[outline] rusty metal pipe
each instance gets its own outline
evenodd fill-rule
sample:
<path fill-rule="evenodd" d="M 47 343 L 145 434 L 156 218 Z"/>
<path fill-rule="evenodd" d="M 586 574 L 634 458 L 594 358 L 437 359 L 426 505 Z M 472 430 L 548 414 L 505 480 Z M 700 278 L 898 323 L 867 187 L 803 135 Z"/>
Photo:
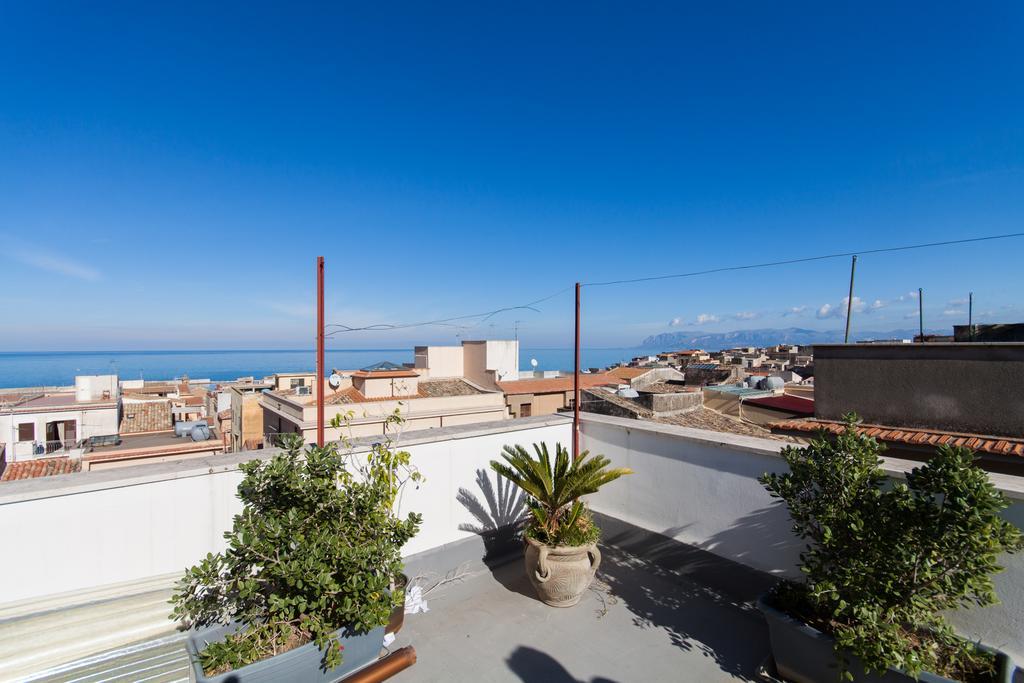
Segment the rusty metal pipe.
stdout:
<path fill-rule="evenodd" d="M 343 683 L 378 683 L 386 680 L 416 663 L 417 657 L 415 650 L 412 646 L 407 646 L 397 650 L 385 657 L 343 679 Z"/>

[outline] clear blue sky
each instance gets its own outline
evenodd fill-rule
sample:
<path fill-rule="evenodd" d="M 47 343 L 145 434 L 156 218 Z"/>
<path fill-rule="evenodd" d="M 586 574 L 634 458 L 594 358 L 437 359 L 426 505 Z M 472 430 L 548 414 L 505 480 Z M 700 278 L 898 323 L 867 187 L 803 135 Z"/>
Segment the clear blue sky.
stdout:
<path fill-rule="evenodd" d="M 165 4 L 7 3 L 0 21 L 0 263 L 4 282 L 0 349 L 259 348 L 312 346 L 313 258 L 328 257 L 328 319 L 357 325 L 430 319 L 529 302 L 572 284 L 897 244 L 1020 231 L 1024 225 L 1024 4 L 1018 3 L 580 3 L 483 3 Z M 680 329 L 722 330 L 782 326 L 839 329 L 848 273 L 846 260 L 585 292 L 585 340 L 592 345 L 634 344 L 648 334 Z M 966 321 L 962 299 L 974 289 L 978 320 L 1017 321 L 1023 317 L 1024 239 L 866 258 L 858 265 L 858 328 L 883 330 L 916 326 L 916 304 L 906 293 L 924 286 L 928 326 Z M 565 294 L 532 311 L 506 313 L 462 334 L 508 336 L 516 319 L 526 345 L 570 345 L 572 295 Z M 456 339 L 451 328 L 345 336 L 334 346 L 399 346 Z"/>

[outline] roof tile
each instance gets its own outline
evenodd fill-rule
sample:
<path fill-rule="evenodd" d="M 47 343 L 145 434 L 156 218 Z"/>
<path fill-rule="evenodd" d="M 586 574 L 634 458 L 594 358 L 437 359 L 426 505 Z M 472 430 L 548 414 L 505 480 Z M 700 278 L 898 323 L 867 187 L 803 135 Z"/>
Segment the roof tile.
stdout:
<path fill-rule="evenodd" d="M 917 445 L 926 444 L 935 446 L 945 444 L 966 447 L 977 452 L 1024 457 L 1024 439 L 968 434 L 935 429 L 915 429 L 897 428 L 875 425 L 858 425 L 857 429 L 861 433 L 884 441 Z M 775 432 L 785 433 L 789 432 L 812 433 L 823 431 L 835 434 L 844 429 L 844 423 L 836 421 L 808 418 L 777 421 L 767 425 Z"/>

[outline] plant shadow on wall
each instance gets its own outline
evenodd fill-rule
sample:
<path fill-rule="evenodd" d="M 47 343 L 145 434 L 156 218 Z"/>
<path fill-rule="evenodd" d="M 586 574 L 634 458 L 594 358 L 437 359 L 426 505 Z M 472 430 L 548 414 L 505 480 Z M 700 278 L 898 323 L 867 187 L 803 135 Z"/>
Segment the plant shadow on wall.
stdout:
<path fill-rule="evenodd" d="M 659 629 L 665 632 L 671 644 L 686 652 L 697 652 L 710 659 L 723 671 L 742 681 L 758 681 L 757 668 L 769 650 L 761 618 L 744 599 L 692 579 L 687 574 L 713 573 L 720 564 L 707 561 L 707 567 L 698 566 L 705 560 L 703 551 L 685 547 L 666 537 L 664 544 L 627 551 L 613 545 L 603 545 L 603 562 L 597 578 L 606 585 L 611 600 L 626 607 L 633 615 L 633 624 L 642 629 Z M 661 559 L 680 565 L 678 570 L 662 564 Z"/>
<path fill-rule="evenodd" d="M 522 529 L 527 513 L 526 498 L 522 491 L 506 478 L 496 474 L 494 484 L 485 469 L 477 469 L 476 474 L 476 484 L 484 498 L 483 503 L 473 492 L 461 487 L 455 499 L 477 520 L 477 524 L 463 523 L 459 525 L 458 529 L 478 534 L 482 538 L 485 550 L 485 562 L 490 563 L 506 559 L 511 552 L 521 548 Z"/>

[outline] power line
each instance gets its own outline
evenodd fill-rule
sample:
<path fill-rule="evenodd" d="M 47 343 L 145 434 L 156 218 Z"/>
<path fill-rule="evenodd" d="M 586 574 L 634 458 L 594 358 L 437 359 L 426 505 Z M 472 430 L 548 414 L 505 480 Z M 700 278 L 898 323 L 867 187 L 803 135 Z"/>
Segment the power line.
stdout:
<path fill-rule="evenodd" d="M 894 252 L 1023 237 L 1024 232 L 898 246 L 842 252 L 761 263 L 723 267 L 683 273 L 595 282 L 582 283 L 582 287 L 596 287 L 692 277 L 724 272 L 731 272 L 819 261 L 863 255 Z M 442 326 L 460 329 L 470 329 L 483 323 L 498 314 L 511 311 L 524 310 L 540 312 L 536 306 L 572 290 L 574 286 L 570 286 L 525 304 L 505 307 L 477 313 L 412 323 L 381 323 L 364 326 L 351 326 L 339 323 L 329 324 L 326 328 L 335 328 L 325 336 L 332 337 L 343 332 L 376 331 L 389 331 L 428 326 Z M 478 319 L 472 325 L 460 325 L 456 322 Z"/>
<path fill-rule="evenodd" d="M 567 287 L 551 294 L 522 305 L 504 307 L 478 313 L 413 323 L 400 323 L 392 324 L 382 323 L 359 327 L 335 323 L 326 326 L 330 328 L 337 328 L 327 334 L 328 338 L 344 332 L 371 331 L 387 331 L 427 326 L 442 326 L 466 329 L 478 326 L 496 315 L 505 312 L 520 310 L 528 310 L 534 312 L 541 312 L 536 306 L 569 291 L 573 287 Z M 477 319 L 472 325 L 458 325 L 454 322 Z"/>
<path fill-rule="evenodd" d="M 901 251 L 978 242 L 1020 237 L 1024 237 L 1024 232 L 996 235 L 973 238 L 926 243 L 903 246 L 844 252 L 748 265 L 723 267 L 685 273 L 643 277 L 600 282 L 582 283 L 583 287 L 595 287 L 689 277 L 724 272 L 736 271 L 769 267 L 802 263 L 862 255 Z"/>

